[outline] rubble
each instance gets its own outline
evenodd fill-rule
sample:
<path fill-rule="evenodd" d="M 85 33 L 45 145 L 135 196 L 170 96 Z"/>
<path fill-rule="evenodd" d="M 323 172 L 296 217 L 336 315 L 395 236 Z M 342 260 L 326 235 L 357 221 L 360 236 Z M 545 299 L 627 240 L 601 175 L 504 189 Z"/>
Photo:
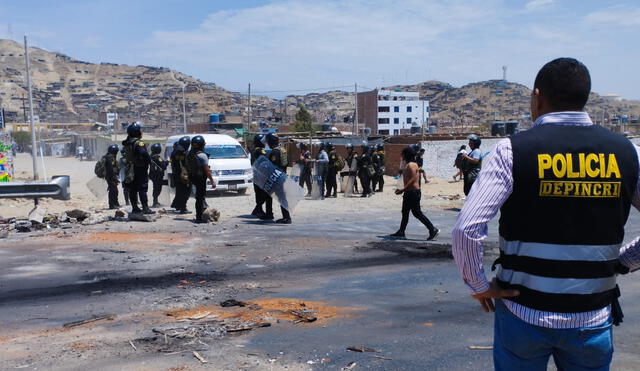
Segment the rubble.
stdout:
<path fill-rule="evenodd" d="M 202 217 L 205 221 L 210 222 L 216 222 L 218 221 L 220 217 L 220 213 L 219 211 L 215 209 L 211 209 L 207 208 L 203 213 Z"/>
<path fill-rule="evenodd" d="M 128 215 L 128 219 L 131 221 L 154 222 L 159 218 L 157 214 L 153 214 L 149 215 L 141 213 L 130 213 Z"/>
<path fill-rule="evenodd" d="M 79 209 L 72 209 L 74 210 L 69 210 L 64 213 L 69 217 L 67 218 L 74 218 L 78 221 L 81 222 L 86 219 L 90 217 L 91 215 L 90 213 Z"/>

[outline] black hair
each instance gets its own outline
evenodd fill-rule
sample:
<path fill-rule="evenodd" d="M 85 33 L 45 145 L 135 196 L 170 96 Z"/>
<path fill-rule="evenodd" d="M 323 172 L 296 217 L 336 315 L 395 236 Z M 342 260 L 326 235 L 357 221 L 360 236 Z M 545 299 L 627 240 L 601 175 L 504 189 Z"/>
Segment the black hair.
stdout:
<path fill-rule="evenodd" d="M 534 84 L 534 90 L 539 89 L 541 95 L 553 109 L 565 111 L 581 111 L 587 103 L 591 89 L 591 81 L 589 72 L 586 66 L 579 61 L 573 58 L 558 58 L 544 65 L 537 74 Z"/>
<path fill-rule="evenodd" d="M 416 154 L 413 148 L 409 146 L 403 149 L 401 153 L 402 157 L 405 161 L 407 163 L 411 162 L 415 162 L 415 158 Z"/>
<path fill-rule="evenodd" d="M 460 149 L 458 150 L 465 150 L 466 149 L 466 145 L 461 145 Z"/>

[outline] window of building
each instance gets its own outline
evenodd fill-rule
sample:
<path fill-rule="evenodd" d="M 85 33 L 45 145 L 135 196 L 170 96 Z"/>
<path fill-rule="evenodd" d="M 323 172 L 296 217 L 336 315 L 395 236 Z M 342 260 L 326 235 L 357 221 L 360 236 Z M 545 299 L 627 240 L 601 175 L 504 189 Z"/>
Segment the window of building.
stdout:
<path fill-rule="evenodd" d="M 399 130 L 398 129 L 394 129 L 394 135 L 398 135 L 399 134 Z"/>
<path fill-rule="evenodd" d="M 411 106 L 407 106 L 406 109 L 407 112 L 412 112 L 412 107 Z"/>
<path fill-rule="evenodd" d="M 395 124 L 399 124 L 399 118 L 394 118 L 393 121 L 394 119 L 393 123 Z"/>
<path fill-rule="evenodd" d="M 389 135 L 389 130 L 378 130 L 378 134 L 381 135 Z"/>
<path fill-rule="evenodd" d="M 378 108 L 378 112 L 390 112 L 390 107 L 386 106 L 387 107 L 383 106 L 379 106 Z"/>
<path fill-rule="evenodd" d="M 390 122 L 389 118 L 379 118 L 378 120 L 378 124 L 389 124 Z"/>
<path fill-rule="evenodd" d="M 411 124 L 412 123 L 412 119 L 409 117 L 410 118 L 406 118 L 406 122 L 407 124 Z"/>
<path fill-rule="evenodd" d="M 400 107 L 398 106 L 394 106 L 394 112 L 399 112 L 400 111 Z"/>

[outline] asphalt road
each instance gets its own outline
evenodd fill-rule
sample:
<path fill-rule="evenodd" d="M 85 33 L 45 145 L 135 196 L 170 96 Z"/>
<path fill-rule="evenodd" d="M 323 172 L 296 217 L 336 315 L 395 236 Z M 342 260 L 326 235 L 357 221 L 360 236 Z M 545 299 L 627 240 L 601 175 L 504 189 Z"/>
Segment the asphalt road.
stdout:
<path fill-rule="evenodd" d="M 491 345 L 493 318 L 470 299 L 450 256 L 450 234 L 457 212 L 433 210 L 427 214 L 443 232 L 436 242 L 427 242 L 424 228 L 411 219 L 407 241 L 388 241 L 383 236 L 395 231 L 400 217 L 381 211 L 373 215 L 341 214 L 299 218 L 290 226 L 265 224 L 243 216 L 210 226 L 195 225 L 170 214 L 155 223 L 114 222 L 44 234 L 13 234 L 0 247 L 0 359 L 4 360 L 2 369 L 171 369 L 334 369 L 338 370 L 355 361 L 354 369 L 393 370 L 481 370 L 492 369 L 491 350 L 474 350 L 469 347 Z M 151 328 L 167 321 L 166 310 L 213 305 L 230 298 L 247 301 L 265 298 L 289 298 L 320 302 L 336 308 L 348 308 L 350 314 L 314 324 L 277 320 L 269 327 L 204 341 L 207 346 L 194 343 L 169 353 L 150 340 Z M 620 278 L 625 321 L 615 332 L 614 370 L 634 370 L 640 358 L 635 348 L 640 339 L 640 285 L 634 274 Z M 114 319 L 64 330 L 63 324 L 104 314 L 114 315 Z M 487 242 L 486 271 L 496 255 L 497 231 L 493 222 Z M 640 218 L 635 210 L 627 227 L 627 241 L 640 233 Z M 360 353 L 346 350 L 350 346 L 364 346 L 377 351 Z M 210 362 L 202 365 L 190 351 L 195 350 Z"/>

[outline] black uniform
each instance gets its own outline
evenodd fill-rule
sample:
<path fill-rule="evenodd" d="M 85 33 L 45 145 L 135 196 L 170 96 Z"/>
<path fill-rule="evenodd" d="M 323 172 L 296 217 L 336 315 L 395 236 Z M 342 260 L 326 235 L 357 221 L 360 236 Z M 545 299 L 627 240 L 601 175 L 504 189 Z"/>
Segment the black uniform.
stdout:
<path fill-rule="evenodd" d="M 254 183 L 254 187 L 255 199 L 256 205 L 254 209 L 253 215 L 258 214 L 257 216 L 262 219 L 267 220 L 273 219 L 272 200 L 271 196 L 266 192 L 259 187 Z M 252 165 L 257 161 L 260 156 L 266 155 L 266 151 L 260 147 L 255 147 L 252 153 L 251 160 Z M 262 210 L 262 205 L 265 204 L 265 211 Z"/>
<path fill-rule="evenodd" d="M 105 179 L 107 183 L 108 187 L 108 192 L 109 208 L 112 209 L 120 207 L 118 199 L 118 195 L 119 173 L 118 163 L 115 155 L 109 153 L 105 155 Z"/>
<path fill-rule="evenodd" d="M 191 149 L 187 155 L 186 162 L 189 178 L 189 179 L 195 188 L 195 197 L 196 199 L 195 204 L 196 220 L 202 220 L 202 216 L 205 209 L 206 186 L 207 178 L 203 168 L 204 165 L 201 162 L 198 156 L 206 153 L 201 149 Z"/>
<path fill-rule="evenodd" d="M 310 196 L 311 192 L 311 179 L 312 171 L 311 167 L 313 162 L 308 161 L 303 163 L 303 167 L 301 173 L 299 183 L 300 187 L 304 187 L 304 184 L 306 184 L 308 193 Z M 304 159 L 311 160 L 312 156 L 310 151 L 306 151 L 301 155 Z"/>
<path fill-rule="evenodd" d="M 153 184 L 153 202 L 154 206 L 158 205 L 158 198 L 161 193 L 163 184 L 164 174 L 167 167 L 167 163 L 162 158 L 160 154 L 152 154 L 150 160 L 151 158 L 150 164 L 149 177 Z"/>
<path fill-rule="evenodd" d="M 363 189 L 362 192 L 362 197 L 368 197 L 371 193 L 370 185 L 371 185 L 369 172 L 369 168 L 371 165 L 371 157 L 367 151 L 364 151 L 362 155 L 358 158 L 358 176 L 360 180 Z"/>
<path fill-rule="evenodd" d="M 371 155 L 371 161 L 374 171 L 374 173 L 370 180 L 371 180 L 371 189 L 372 193 L 377 191 L 376 190 L 378 182 L 378 178 L 380 169 L 380 159 L 379 155 L 377 151 L 374 151 Z"/>
<path fill-rule="evenodd" d="M 316 171 L 316 182 L 320 189 L 320 194 L 321 198 L 324 198 L 326 181 L 327 173 L 327 162 L 323 162 L 319 161 L 321 154 L 324 149 L 321 149 L 316 156 L 316 161 L 315 165 Z"/>
<path fill-rule="evenodd" d="M 338 169 L 336 167 L 336 161 L 338 160 L 338 156 L 337 151 L 334 149 L 328 153 L 329 161 L 327 167 L 326 189 L 326 193 L 325 197 L 331 197 L 329 196 L 337 197 L 337 173 Z"/>
<path fill-rule="evenodd" d="M 185 162 L 185 148 L 178 144 L 175 147 L 170 157 L 173 183 L 175 187 L 175 196 L 171 206 L 172 207 L 182 212 L 187 212 L 187 201 L 191 192 L 191 184 L 188 178 L 184 162 Z"/>
<path fill-rule="evenodd" d="M 377 150 L 378 158 L 377 180 L 377 191 L 379 192 L 383 192 L 384 184 L 385 163 L 385 153 L 383 150 L 379 150 L 378 152 Z"/>
<path fill-rule="evenodd" d="M 142 139 L 136 138 L 127 138 L 122 143 L 128 167 L 132 167 L 132 171 L 133 179 L 131 179 L 131 169 L 127 169 L 125 178 L 125 182 L 129 188 L 129 196 L 132 207 L 132 212 L 149 211 L 147 194 L 149 181 L 148 174 L 150 160 L 150 156 Z M 142 207 L 142 211 L 138 206 L 138 196 Z"/>
<path fill-rule="evenodd" d="M 416 162 L 418 166 L 419 170 L 418 175 L 419 185 L 421 185 L 422 179 L 422 175 L 424 172 L 423 166 L 424 164 L 424 159 L 419 153 L 417 154 L 416 155 Z"/>
<path fill-rule="evenodd" d="M 287 167 L 283 166 L 282 157 L 282 153 L 279 147 L 273 149 L 269 155 L 269 160 L 277 167 L 286 174 Z M 291 220 L 290 214 L 288 210 L 281 206 L 281 210 L 282 214 L 284 220 Z"/>

